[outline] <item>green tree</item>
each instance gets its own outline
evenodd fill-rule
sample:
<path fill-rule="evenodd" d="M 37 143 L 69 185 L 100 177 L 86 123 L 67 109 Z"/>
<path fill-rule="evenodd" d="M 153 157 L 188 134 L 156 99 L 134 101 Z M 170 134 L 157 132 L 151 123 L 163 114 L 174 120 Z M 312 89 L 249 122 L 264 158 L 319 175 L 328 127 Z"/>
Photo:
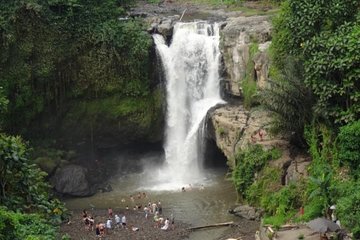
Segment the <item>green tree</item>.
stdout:
<path fill-rule="evenodd" d="M 341 224 L 351 230 L 355 239 L 360 239 L 360 221 L 359 223 L 360 215 L 360 181 L 347 181 L 341 185 L 342 189 L 342 196 L 338 199 L 336 207 L 336 213 L 341 222 Z"/>
<path fill-rule="evenodd" d="M 56 239 L 56 230 L 48 221 L 37 214 L 25 214 L 17 212 L 10 211 L 4 207 L 0 207 L 0 238 L 4 240 L 51 240 Z"/>
<path fill-rule="evenodd" d="M 142 97 L 150 95 L 149 72 L 150 67 L 149 60 L 151 38 L 145 31 L 141 21 L 135 20 L 119 21 L 119 17 L 124 16 L 126 7 L 134 1 L 125 0 L 121 1 L 113 0 L 99 1 L 77 0 L 43 0 L 21 1 L 17 0 L 2 3 L 0 7 L 0 67 L 1 85 L 4 89 L 5 96 L 9 101 L 8 107 L 9 111 L 4 115 L 4 128 L 9 132 L 15 134 L 26 133 L 34 120 L 46 112 L 59 118 L 73 105 L 73 101 L 104 98 L 116 94 L 120 97 Z"/>
<path fill-rule="evenodd" d="M 8 136 L 0 133 L 0 205 L 6 206 L 8 209 L 16 211 L 32 212 L 36 212 L 55 222 L 60 222 L 63 214 L 65 214 L 65 210 L 62 204 L 58 200 L 54 199 L 49 195 L 50 187 L 48 183 L 45 180 L 46 173 L 43 172 L 27 158 L 27 149 L 20 137 L 16 137 Z"/>
<path fill-rule="evenodd" d="M 314 103 L 313 95 L 309 88 L 304 85 L 303 69 L 301 63 L 292 58 L 288 58 L 287 63 L 284 67 L 281 73 L 271 77 L 272 78 L 268 87 L 266 88 L 259 94 L 261 103 L 265 108 L 274 113 L 273 117 L 272 128 L 275 133 L 282 133 L 284 134 L 291 133 L 291 139 L 297 144 L 302 146 L 306 145 L 303 138 L 304 128 L 305 125 L 310 123 L 312 119 L 312 107 Z"/>
<path fill-rule="evenodd" d="M 283 5 L 281 14 L 274 22 L 275 29 L 272 49 L 275 64 L 281 68 L 283 67 L 288 55 L 295 57 L 304 62 L 305 70 L 304 76 L 306 86 L 310 88 L 316 97 L 315 113 L 324 120 L 330 120 L 331 125 L 334 122 L 342 125 L 360 118 L 359 95 L 359 78 L 360 48 L 358 41 L 360 37 L 360 31 L 359 24 L 360 20 L 359 9 L 359 1 L 355 0 L 332 0 L 328 1 L 316 0 L 307 0 L 303 1 L 287 0 Z"/>

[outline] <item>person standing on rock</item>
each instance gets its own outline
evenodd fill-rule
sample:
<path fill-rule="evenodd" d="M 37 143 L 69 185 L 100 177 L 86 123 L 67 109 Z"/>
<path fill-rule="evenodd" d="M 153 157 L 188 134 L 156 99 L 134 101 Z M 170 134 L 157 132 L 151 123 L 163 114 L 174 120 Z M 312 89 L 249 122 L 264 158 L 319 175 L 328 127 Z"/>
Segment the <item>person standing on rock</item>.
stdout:
<path fill-rule="evenodd" d="M 83 220 L 84 219 L 88 217 L 88 214 L 85 208 L 82 213 Z"/>
<path fill-rule="evenodd" d="M 95 221 L 93 217 L 91 216 L 89 219 L 89 230 L 92 231 L 94 230 L 94 225 Z"/>

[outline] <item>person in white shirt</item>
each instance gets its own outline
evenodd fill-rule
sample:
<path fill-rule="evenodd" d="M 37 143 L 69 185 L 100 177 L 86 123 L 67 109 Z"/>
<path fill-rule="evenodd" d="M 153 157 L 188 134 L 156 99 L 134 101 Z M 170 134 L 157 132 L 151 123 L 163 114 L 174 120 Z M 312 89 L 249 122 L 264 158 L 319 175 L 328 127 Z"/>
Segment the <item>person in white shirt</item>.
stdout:
<path fill-rule="evenodd" d="M 115 220 L 117 229 L 121 223 L 121 219 L 116 213 L 115 216 Z"/>
<path fill-rule="evenodd" d="M 126 228 L 126 217 L 127 216 L 123 215 L 121 220 L 122 224 L 122 227 L 125 228 Z"/>
<path fill-rule="evenodd" d="M 169 224 L 170 224 L 169 218 L 166 218 L 165 222 L 163 227 L 160 228 L 163 230 L 167 230 L 169 228 Z"/>
<path fill-rule="evenodd" d="M 109 218 L 106 223 L 106 227 L 107 229 L 111 229 L 112 227 L 112 220 Z"/>

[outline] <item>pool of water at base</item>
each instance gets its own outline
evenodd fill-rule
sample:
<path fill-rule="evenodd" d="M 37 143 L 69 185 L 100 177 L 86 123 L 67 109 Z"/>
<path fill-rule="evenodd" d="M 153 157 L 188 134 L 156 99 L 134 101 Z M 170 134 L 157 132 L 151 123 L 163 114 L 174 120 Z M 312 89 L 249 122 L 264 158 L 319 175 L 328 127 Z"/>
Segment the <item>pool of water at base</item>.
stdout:
<path fill-rule="evenodd" d="M 66 199 L 65 202 L 68 209 L 82 209 L 101 208 L 106 209 L 111 206 L 115 214 L 117 210 L 124 209 L 128 206 L 131 210 L 136 205 L 147 205 L 149 201 L 154 202 L 161 202 L 163 210 L 163 216 L 167 217 L 173 214 L 176 220 L 180 220 L 193 226 L 200 226 L 209 224 L 233 221 L 239 221 L 239 218 L 227 212 L 236 204 L 236 193 L 234 187 L 230 181 L 225 179 L 226 171 L 222 169 L 214 169 L 208 170 L 203 184 L 192 186 L 188 185 L 184 186 L 186 191 L 184 193 L 181 189 L 177 189 L 170 191 L 163 191 L 149 190 L 144 188 L 146 181 L 143 174 L 130 174 L 118 177 L 113 177 L 110 182 L 113 189 L 111 192 L 99 193 L 91 197 Z M 212 240 L 219 239 L 228 228 L 224 227 L 195 231 L 190 234 L 190 239 L 195 240 L 204 240 L 202 239 Z M 145 191 L 146 198 L 138 198 L 139 191 L 142 196 Z M 129 197 L 133 195 L 134 201 Z M 156 190 L 156 185 L 151 188 Z"/>

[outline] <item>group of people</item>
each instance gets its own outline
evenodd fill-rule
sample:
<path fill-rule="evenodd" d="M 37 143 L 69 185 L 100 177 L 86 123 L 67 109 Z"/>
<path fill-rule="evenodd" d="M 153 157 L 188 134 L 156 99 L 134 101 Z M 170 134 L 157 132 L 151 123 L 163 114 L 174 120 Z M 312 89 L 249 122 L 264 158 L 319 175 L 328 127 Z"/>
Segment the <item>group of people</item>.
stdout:
<path fill-rule="evenodd" d="M 89 231 L 93 231 L 94 223 L 95 221 L 92 215 L 91 217 L 87 212 L 86 210 L 83 210 L 83 219 L 85 226 L 85 230 Z"/>
<path fill-rule="evenodd" d="M 126 228 L 127 222 L 125 213 L 121 218 L 119 215 L 115 214 L 114 220 L 116 224 L 114 226 L 113 223 L 113 213 L 112 208 L 108 208 L 108 218 L 104 224 L 104 222 L 100 222 L 96 224 L 95 229 L 96 236 L 100 238 L 104 236 L 110 232 L 112 228 Z M 94 225 L 95 221 L 93 217 L 84 209 L 82 213 L 83 221 L 85 225 L 85 230 L 88 231 L 94 231 Z"/>
<path fill-rule="evenodd" d="M 154 226 L 155 228 L 159 228 L 164 231 L 169 230 L 170 227 L 173 231 L 175 227 L 175 219 L 173 214 L 171 214 L 170 218 L 166 217 L 168 218 L 161 217 L 158 212 L 155 212 L 154 216 L 154 220 L 155 224 Z"/>
<path fill-rule="evenodd" d="M 95 232 L 97 237 L 101 238 L 110 233 L 112 230 L 117 228 L 128 229 L 127 222 L 127 218 L 125 213 L 121 214 L 113 214 L 113 209 L 109 206 L 108 211 L 108 216 L 106 222 L 99 222 L 95 224 L 94 217 L 88 214 L 88 212 L 84 209 L 82 213 L 83 221 L 85 225 L 85 231 L 94 231 L 94 225 L 95 225 Z M 175 229 L 175 219 L 173 214 L 169 217 L 163 217 L 162 215 L 163 209 L 160 201 L 154 202 L 148 201 L 148 203 L 143 205 L 141 204 L 135 204 L 133 209 L 139 211 L 139 210 L 144 211 L 145 217 L 147 219 L 149 219 L 149 215 L 153 213 L 154 228 L 158 228 L 165 231 L 171 229 Z M 137 200 L 141 200 L 147 199 L 147 194 L 139 192 L 136 196 L 130 195 L 130 201 L 134 203 Z M 132 225 L 128 228 L 133 231 L 139 231 L 139 228 Z M 122 199 L 121 202 L 126 202 L 126 200 Z M 128 210 L 128 206 L 125 208 Z"/>

